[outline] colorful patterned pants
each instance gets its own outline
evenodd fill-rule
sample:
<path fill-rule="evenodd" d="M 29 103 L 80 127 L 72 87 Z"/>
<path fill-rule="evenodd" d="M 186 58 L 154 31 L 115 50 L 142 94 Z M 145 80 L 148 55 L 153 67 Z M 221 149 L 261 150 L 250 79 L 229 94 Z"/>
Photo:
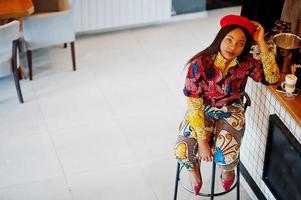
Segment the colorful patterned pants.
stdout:
<path fill-rule="evenodd" d="M 244 112 L 243 106 L 238 104 L 228 106 L 224 106 L 220 108 L 209 106 L 205 106 L 204 111 L 205 125 L 205 129 L 207 134 L 208 142 L 211 144 L 213 152 L 213 158 L 216 163 L 224 170 L 232 170 L 236 166 L 239 161 L 238 155 L 245 127 Z M 185 120 L 181 123 L 180 130 L 177 141 L 175 147 L 175 155 L 178 161 L 186 167 L 190 172 L 193 168 L 193 162 L 196 161 L 196 158 L 198 150 L 198 144 L 196 138 L 193 137 L 193 130 Z"/>

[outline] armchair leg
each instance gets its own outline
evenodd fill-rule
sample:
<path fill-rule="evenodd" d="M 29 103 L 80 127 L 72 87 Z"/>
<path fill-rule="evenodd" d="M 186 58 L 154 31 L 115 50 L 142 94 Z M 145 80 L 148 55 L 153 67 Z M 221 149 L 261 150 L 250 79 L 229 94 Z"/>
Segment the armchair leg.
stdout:
<path fill-rule="evenodd" d="M 23 97 L 22 94 L 20 85 L 19 80 L 19 79 L 18 75 L 17 70 L 13 72 L 13 75 L 14 79 L 17 92 L 19 101 L 20 103 L 24 103 Z"/>
<path fill-rule="evenodd" d="M 29 77 L 31 81 L 33 76 L 32 67 L 32 52 L 33 51 L 29 50 L 27 52 L 27 58 L 29 70 Z"/>
<path fill-rule="evenodd" d="M 23 97 L 22 94 L 20 85 L 19 80 L 19 75 L 17 67 L 17 41 L 14 41 L 13 44 L 13 52 L 12 56 L 13 55 L 11 60 L 12 68 L 13 75 L 14 79 L 17 92 L 19 101 L 20 103 L 24 103 Z"/>
<path fill-rule="evenodd" d="M 73 67 L 73 71 L 76 71 L 76 67 L 75 52 L 75 48 L 74 41 L 70 43 L 71 45 L 71 49 L 72 59 Z"/>

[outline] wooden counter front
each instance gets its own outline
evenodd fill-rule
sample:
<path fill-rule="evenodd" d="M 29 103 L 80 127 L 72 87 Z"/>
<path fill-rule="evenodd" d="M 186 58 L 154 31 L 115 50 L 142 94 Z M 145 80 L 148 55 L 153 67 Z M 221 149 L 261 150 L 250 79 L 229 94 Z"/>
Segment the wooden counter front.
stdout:
<path fill-rule="evenodd" d="M 292 116 L 299 125 L 300 127 L 301 125 L 301 93 L 292 100 L 286 99 L 284 93 L 278 92 L 276 90 L 277 86 L 284 80 L 284 76 L 282 76 L 280 82 L 274 85 L 271 85 L 268 87 L 271 92 L 281 103 L 286 109 L 288 113 Z"/>

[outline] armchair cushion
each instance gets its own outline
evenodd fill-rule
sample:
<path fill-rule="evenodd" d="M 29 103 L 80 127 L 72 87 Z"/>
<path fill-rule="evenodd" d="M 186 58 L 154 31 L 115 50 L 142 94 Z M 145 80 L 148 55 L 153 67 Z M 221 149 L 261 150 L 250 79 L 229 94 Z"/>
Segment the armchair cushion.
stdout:
<path fill-rule="evenodd" d="M 37 14 L 24 18 L 23 23 L 23 31 L 24 37 L 26 44 L 27 49 L 30 50 L 36 49 L 59 44 L 71 42 L 75 40 L 75 34 L 73 29 L 73 25 L 72 16 L 70 10 L 66 10 L 68 11 L 52 12 L 40 14 Z"/>

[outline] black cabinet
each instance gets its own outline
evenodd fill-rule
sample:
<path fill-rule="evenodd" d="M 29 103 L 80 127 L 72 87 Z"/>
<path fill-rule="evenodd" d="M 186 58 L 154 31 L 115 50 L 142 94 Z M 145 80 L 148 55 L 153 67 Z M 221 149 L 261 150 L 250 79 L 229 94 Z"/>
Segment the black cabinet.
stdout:
<path fill-rule="evenodd" d="M 234 6 L 238 6 L 242 4 L 242 0 L 206 0 L 206 6 L 207 10 L 215 9 L 220 8 L 230 7 Z"/>
<path fill-rule="evenodd" d="M 274 21 L 280 19 L 281 14 L 284 1 L 285 0 L 243 0 L 242 6 L 241 15 L 247 17 L 252 20 L 260 22 L 265 29 L 267 33 L 270 29 L 274 24 Z"/>
<path fill-rule="evenodd" d="M 189 13 L 198 12 L 206 10 L 229 7 L 234 6 L 238 6 L 242 4 L 242 0 L 172 0 L 173 15 L 176 15 Z"/>

